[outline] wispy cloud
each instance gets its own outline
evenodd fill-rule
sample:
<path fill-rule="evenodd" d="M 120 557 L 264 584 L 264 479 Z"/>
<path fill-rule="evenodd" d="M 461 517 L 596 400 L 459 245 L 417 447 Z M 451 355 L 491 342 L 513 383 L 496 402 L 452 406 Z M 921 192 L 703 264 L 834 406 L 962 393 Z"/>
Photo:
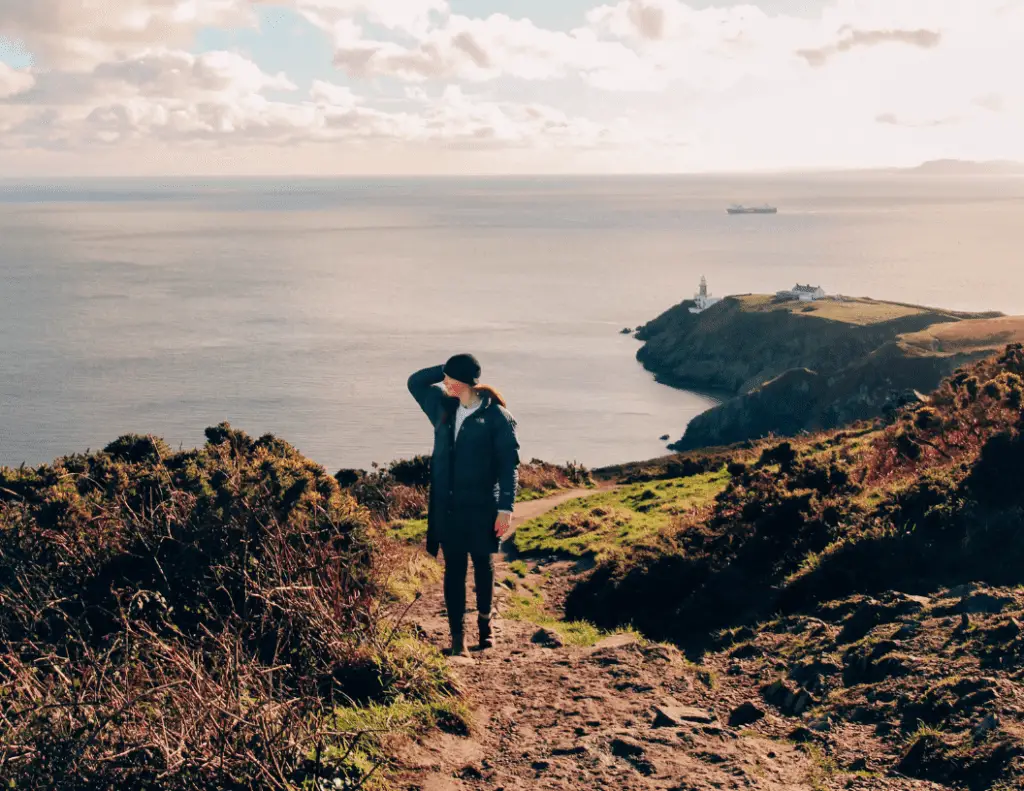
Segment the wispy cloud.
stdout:
<path fill-rule="evenodd" d="M 939 127 L 957 123 L 963 119 L 959 116 L 952 116 L 940 118 L 935 118 L 919 120 L 913 120 L 902 118 L 894 113 L 888 112 L 879 114 L 875 119 L 877 123 L 888 125 L 912 128 L 920 128 Z"/>
<path fill-rule="evenodd" d="M 819 48 L 798 50 L 796 54 L 806 60 L 813 67 L 823 67 L 834 56 L 859 48 L 867 48 L 889 43 L 899 43 L 924 49 L 931 49 L 940 45 L 942 38 L 941 32 L 925 29 L 915 30 L 850 30 L 837 42 Z"/>

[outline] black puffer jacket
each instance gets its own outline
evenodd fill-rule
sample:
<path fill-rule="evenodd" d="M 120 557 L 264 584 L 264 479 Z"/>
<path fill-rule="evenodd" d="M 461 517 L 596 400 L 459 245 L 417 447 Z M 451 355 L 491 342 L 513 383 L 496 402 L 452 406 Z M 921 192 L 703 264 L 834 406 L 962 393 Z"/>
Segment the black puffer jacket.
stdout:
<path fill-rule="evenodd" d="M 518 487 L 519 444 L 516 434 L 516 422 L 512 414 L 484 392 L 482 405 L 466 418 L 455 442 L 454 437 L 454 421 L 459 399 L 448 395 L 437 385 L 444 380 L 443 365 L 438 365 L 417 371 L 408 379 L 408 389 L 431 421 L 434 428 L 434 443 L 431 464 L 431 481 L 428 514 L 427 551 L 436 556 L 440 544 L 476 553 L 492 553 L 498 550 L 499 542 L 493 531 L 498 510 L 513 510 Z"/>

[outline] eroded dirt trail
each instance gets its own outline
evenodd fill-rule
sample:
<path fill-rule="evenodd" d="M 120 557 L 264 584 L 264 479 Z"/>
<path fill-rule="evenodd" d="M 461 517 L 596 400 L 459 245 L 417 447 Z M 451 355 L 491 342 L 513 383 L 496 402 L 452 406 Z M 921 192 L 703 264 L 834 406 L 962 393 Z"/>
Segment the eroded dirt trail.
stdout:
<path fill-rule="evenodd" d="M 449 660 L 474 716 L 469 736 L 435 732 L 422 741 L 404 746 L 400 759 L 405 768 L 395 785 L 408 791 L 574 789 L 706 791 L 712 789 L 757 789 L 763 791 L 820 791 L 831 787 L 859 789 L 925 788 L 932 785 L 878 785 L 878 779 L 850 777 L 835 785 L 813 753 L 788 742 L 761 737 L 737 723 L 729 725 L 730 714 L 748 693 L 723 687 L 723 681 L 690 663 L 673 647 L 645 643 L 628 634 L 613 635 L 589 647 L 537 643 L 538 625 L 500 617 L 514 593 L 508 586 L 513 579 L 518 590 L 538 590 L 552 601 L 566 585 L 574 565 L 557 559 L 533 560 L 525 579 L 509 573 L 504 557 L 497 564 L 496 611 L 497 645 L 491 650 Z M 427 591 L 410 615 L 440 648 L 449 644 L 440 585 Z M 601 490 L 580 490 L 517 506 L 516 523 L 531 519 L 568 500 Z M 475 611 L 467 614 L 468 643 L 475 643 Z M 474 602 L 470 583 L 466 601 Z"/>

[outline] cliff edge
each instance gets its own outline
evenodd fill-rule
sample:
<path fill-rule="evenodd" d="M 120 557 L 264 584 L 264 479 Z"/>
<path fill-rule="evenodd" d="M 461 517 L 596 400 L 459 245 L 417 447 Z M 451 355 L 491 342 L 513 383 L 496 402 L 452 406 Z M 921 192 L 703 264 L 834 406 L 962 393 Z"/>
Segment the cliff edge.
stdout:
<path fill-rule="evenodd" d="M 727 298 L 699 314 L 690 313 L 693 301 L 682 302 L 639 329 L 636 336 L 644 342 L 636 358 L 662 382 L 677 387 L 726 393 L 726 401 L 693 419 L 682 439 L 669 447 L 675 450 L 725 444 L 777 434 L 833 428 L 879 415 L 903 393 L 933 390 L 948 373 L 1024 336 L 1024 320 L 995 313 L 967 313 L 865 299 L 829 299 L 813 302 L 779 301 L 768 295 L 742 295 Z"/>

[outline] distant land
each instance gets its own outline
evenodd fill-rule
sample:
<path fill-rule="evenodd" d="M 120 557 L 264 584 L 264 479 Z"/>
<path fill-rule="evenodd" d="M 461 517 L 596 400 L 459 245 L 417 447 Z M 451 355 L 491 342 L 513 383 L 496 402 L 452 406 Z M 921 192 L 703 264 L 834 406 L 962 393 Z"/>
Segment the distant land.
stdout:
<path fill-rule="evenodd" d="M 690 313 L 695 301 L 686 300 L 637 330 L 636 337 L 644 342 L 636 358 L 663 383 L 682 388 L 734 394 L 690 422 L 683 437 L 668 448 L 679 451 L 807 431 L 832 429 L 879 416 L 917 391 L 928 392 L 959 366 L 990 355 L 1010 343 L 1024 341 L 1024 317 L 1007 317 L 997 312 L 969 313 L 864 298 L 832 297 L 812 302 L 782 301 L 771 295 L 748 294 L 728 297 L 698 314 Z"/>
<path fill-rule="evenodd" d="M 932 175 L 1024 175 L 1024 163 L 1007 160 L 977 161 L 950 159 L 941 159 L 924 162 L 919 166 L 909 169 L 913 172 Z"/>

